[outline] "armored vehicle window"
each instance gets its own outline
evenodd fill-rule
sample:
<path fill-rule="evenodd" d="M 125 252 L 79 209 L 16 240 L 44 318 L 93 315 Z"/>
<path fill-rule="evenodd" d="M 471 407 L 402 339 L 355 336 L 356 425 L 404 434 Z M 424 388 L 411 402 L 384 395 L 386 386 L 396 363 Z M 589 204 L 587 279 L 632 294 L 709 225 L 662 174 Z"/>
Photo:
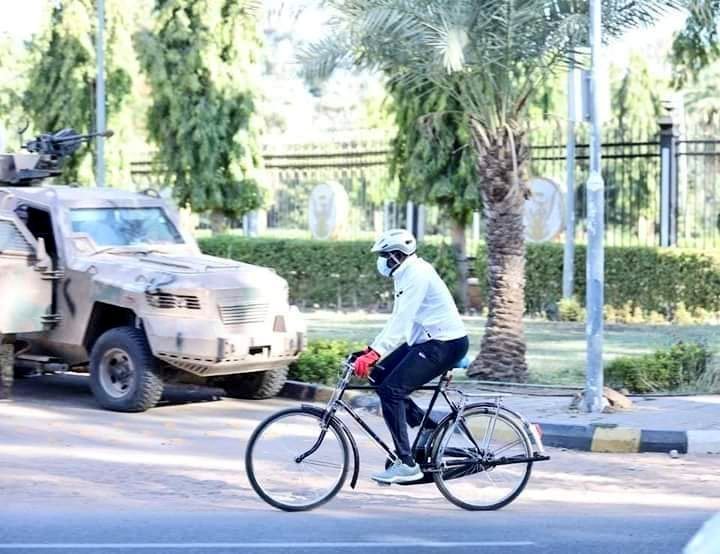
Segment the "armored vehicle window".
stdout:
<path fill-rule="evenodd" d="M 29 254 L 33 252 L 32 247 L 23 236 L 12 221 L 0 220 L 0 253 L 6 250 L 15 251 Z"/>
<path fill-rule="evenodd" d="M 77 208 L 70 211 L 71 223 L 73 232 L 87 233 L 93 240 L 97 246 L 120 246 L 143 245 L 182 244 L 183 240 L 176 228 L 166 215 L 162 208 Z"/>
<path fill-rule="evenodd" d="M 27 206 L 20 206 L 17 212 L 18 217 L 25 222 L 27 227 L 36 239 L 43 238 L 45 243 L 46 250 L 55 265 L 57 262 L 57 249 L 50 214 L 43 210 Z"/>

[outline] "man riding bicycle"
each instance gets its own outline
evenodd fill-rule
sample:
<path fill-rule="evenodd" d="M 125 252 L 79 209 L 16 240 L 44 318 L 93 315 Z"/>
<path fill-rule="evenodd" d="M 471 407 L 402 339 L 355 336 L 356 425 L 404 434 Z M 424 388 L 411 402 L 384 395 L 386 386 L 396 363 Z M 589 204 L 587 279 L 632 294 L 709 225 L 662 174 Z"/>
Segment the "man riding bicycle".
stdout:
<path fill-rule="evenodd" d="M 366 350 L 356 354 L 354 365 L 356 376 L 368 378 L 378 386 L 377 391 L 381 401 L 383 416 L 393 438 L 398 458 L 396 463 L 383 472 L 372 476 L 374 480 L 384 483 L 410 482 L 421 478 L 423 474 L 413 457 L 408 436 L 407 425 L 414 427 L 421 425 L 424 413 L 409 396 L 415 390 L 453 367 L 466 355 L 469 344 L 465 328 L 450 292 L 431 264 L 416 255 L 416 241 L 412 233 L 403 229 L 394 229 L 383 233 L 371 249 L 378 254 L 377 269 L 384 277 L 392 277 L 394 281 L 394 302 L 392 314 L 380 333 Z M 436 424 L 428 419 L 426 426 L 431 427 Z"/>

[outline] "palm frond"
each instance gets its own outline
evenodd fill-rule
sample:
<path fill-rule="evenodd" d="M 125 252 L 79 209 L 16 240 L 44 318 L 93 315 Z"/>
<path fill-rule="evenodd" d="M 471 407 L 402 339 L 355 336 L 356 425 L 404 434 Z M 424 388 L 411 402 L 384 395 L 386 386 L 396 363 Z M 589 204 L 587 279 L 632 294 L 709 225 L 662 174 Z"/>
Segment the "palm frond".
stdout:
<path fill-rule="evenodd" d="M 344 65 L 351 65 L 355 51 L 353 44 L 348 41 L 346 36 L 339 32 L 335 32 L 315 42 L 301 46 L 296 56 L 297 61 L 302 65 L 302 72 L 304 77 L 309 80 L 323 80 L 330 76 L 335 69 Z"/>
<path fill-rule="evenodd" d="M 335 12 L 333 29 L 330 36 L 306 48 L 301 55 L 307 73 L 317 76 L 326 75 L 341 62 L 379 69 L 407 89 L 420 89 L 428 83 L 462 97 L 462 103 L 491 129 L 504 125 L 522 109 L 530 89 L 551 70 L 568 62 L 575 47 L 587 42 L 589 31 L 588 0 L 327 0 L 327 5 Z M 662 14 L 701 0 L 603 0 L 604 30 L 608 37 L 615 37 L 629 29 L 650 24 Z"/>

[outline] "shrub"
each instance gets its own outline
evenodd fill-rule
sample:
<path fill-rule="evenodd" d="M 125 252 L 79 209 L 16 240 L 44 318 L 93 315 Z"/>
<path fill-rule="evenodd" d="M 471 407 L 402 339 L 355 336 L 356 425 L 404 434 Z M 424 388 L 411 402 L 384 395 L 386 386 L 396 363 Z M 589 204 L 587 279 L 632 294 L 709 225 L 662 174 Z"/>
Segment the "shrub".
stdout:
<path fill-rule="evenodd" d="M 703 252 L 647 247 L 607 247 L 605 251 L 605 304 L 613 307 L 618 312 L 618 319 L 623 321 L 644 320 L 646 314 L 657 313 L 668 319 L 675 319 L 676 310 L 680 307 L 680 315 L 687 321 L 685 310 L 691 314 L 720 313 L 720 265 L 716 256 Z M 555 243 L 527 244 L 526 265 L 526 311 L 531 314 L 540 314 L 551 310 L 562 298 L 563 245 Z M 577 245 L 575 253 L 575 271 L 574 278 L 577 297 L 584 303 L 586 292 L 585 268 L 586 264 L 586 250 L 584 245 Z M 486 272 L 486 250 L 482 245 L 477 252 L 475 270 L 482 283 Z"/>
<path fill-rule="evenodd" d="M 366 345 L 342 340 L 317 340 L 309 343 L 307 348 L 294 363 L 290 365 L 289 379 L 312 383 L 327 384 L 335 384 L 339 376 L 339 372 L 343 359 L 351 352 L 362 350 Z"/>
<path fill-rule="evenodd" d="M 558 303 L 558 318 L 560 321 L 573 322 L 583 322 L 586 318 L 586 314 L 585 310 L 577 299 L 573 297 L 567 299 L 563 298 Z"/>
<path fill-rule="evenodd" d="M 391 304 L 391 281 L 380 276 L 375 270 L 375 260 L 368 241 L 321 241 L 301 239 L 248 238 L 230 235 L 200 239 L 200 246 L 205 253 L 273 268 L 289 282 L 291 301 L 305 307 L 319 306 L 337 308 L 384 308 Z M 693 321 L 720 312 L 720 265 L 714 256 L 704 253 L 646 247 L 608 247 L 606 251 L 605 304 L 614 308 L 613 318 L 619 322 L 658 321 L 661 317 L 675 321 Z M 527 244 L 526 269 L 526 312 L 532 314 L 555 313 L 562 296 L 563 245 L 554 243 Z M 457 286 L 457 264 L 452 250 L 448 245 L 421 243 L 418 254 L 433 263 L 454 294 Z M 576 248 L 575 275 L 576 293 L 581 306 L 585 297 L 585 247 L 579 244 Z M 487 298 L 485 283 L 486 267 L 486 248 L 482 245 L 477 252 L 475 271 L 480 280 L 482 297 Z"/>
<path fill-rule="evenodd" d="M 392 281 L 377 274 L 374 254 L 370 252 L 371 243 L 364 241 L 325 241 L 298 239 L 247 238 L 229 234 L 199 240 L 200 246 L 204 253 L 272 268 L 288 281 L 291 301 L 303 307 L 321 306 L 337 308 L 386 307 L 391 304 Z M 456 287 L 457 271 L 452 250 L 449 246 L 433 244 L 420 244 L 418 254 L 435 265 L 440 275 L 453 291 Z"/>
<path fill-rule="evenodd" d="M 605 366 L 605 377 L 607 384 L 616 388 L 627 388 L 630 392 L 643 393 L 675 390 L 686 385 L 692 385 L 698 383 L 705 374 L 708 368 L 711 355 L 704 345 L 697 343 L 684 343 L 680 342 L 667 349 L 659 350 L 652 354 L 632 357 L 618 357 Z"/>

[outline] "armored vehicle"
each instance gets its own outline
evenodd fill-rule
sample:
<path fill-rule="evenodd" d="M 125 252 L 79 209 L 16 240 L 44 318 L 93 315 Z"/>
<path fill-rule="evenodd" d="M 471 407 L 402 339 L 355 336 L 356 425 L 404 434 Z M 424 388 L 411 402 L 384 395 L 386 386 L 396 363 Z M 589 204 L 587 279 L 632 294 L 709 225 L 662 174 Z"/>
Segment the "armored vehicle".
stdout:
<path fill-rule="evenodd" d="M 288 364 L 295 360 L 305 344 L 306 330 L 298 310 L 288 303 L 288 284 L 271 269 L 202 254 L 194 238 L 181 226 L 176 212 L 158 194 L 125 192 L 117 189 L 43 185 L 42 180 L 58 173 L 62 159 L 90 137 L 68 130 L 52 135 L 43 135 L 25 146 L 27 153 L 0 155 L 0 336 L 11 337 L 15 346 L 17 370 L 35 372 L 88 371 L 92 391 L 102 408 L 121 411 L 142 411 L 152 407 L 160 400 L 165 382 L 205 382 L 223 387 L 232 396 L 263 398 L 275 395 L 285 383 Z"/>

